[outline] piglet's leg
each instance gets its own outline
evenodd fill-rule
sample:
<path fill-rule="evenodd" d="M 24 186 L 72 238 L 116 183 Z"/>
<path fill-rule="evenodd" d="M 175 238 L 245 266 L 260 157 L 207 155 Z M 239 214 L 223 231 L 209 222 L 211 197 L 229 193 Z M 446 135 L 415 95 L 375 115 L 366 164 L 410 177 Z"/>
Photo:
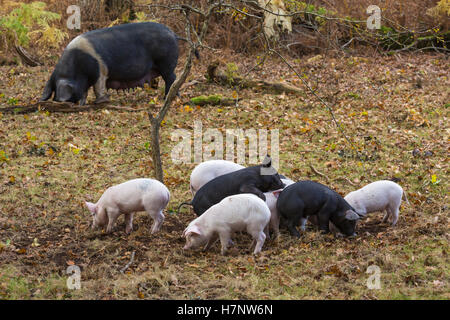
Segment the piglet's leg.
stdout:
<path fill-rule="evenodd" d="M 399 212 L 399 208 L 397 207 L 393 207 L 395 208 L 390 207 L 389 209 L 390 213 L 390 216 L 392 216 L 392 226 L 395 226 L 398 220 Z"/>
<path fill-rule="evenodd" d="M 256 243 L 255 249 L 253 253 L 256 254 L 260 253 L 261 251 L 266 238 L 266 236 L 264 232 L 260 232 L 254 239 L 255 239 Z"/>
<path fill-rule="evenodd" d="M 230 239 L 231 241 L 229 232 L 221 232 L 219 235 L 219 236 L 221 243 L 221 254 L 224 255 L 226 254 L 227 249 Z"/>
<path fill-rule="evenodd" d="M 319 230 L 323 233 L 327 234 L 330 232 L 329 227 L 329 220 L 327 216 L 322 215 L 318 215 Z"/>
<path fill-rule="evenodd" d="M 335 209 L 331 201 L 327 201 L 317 213 L 318 222 L 319 228 L 320 231 L 327 234 L 330 232 L 329 226 L 330 218 L 330 213 L 334 211 Z"/>
<path fill-rule="evenodd" d="M 291 235 L 296 237 L 299 238 L 300 238 L 300 234 L 296 228 L 295 225 L 295 221 L 292 219 L 291 219 L 287 221 L 287 227 Z"/>
<path fill-rule="evenodd" d="M 108 219 L 108 223 L 106 231 L 108 233 L 112 232 L 113 227 L 117 219 L 120 214 L 120 212 L 118 209 L 114 209 L 108 208 L 107 211 Z"/>
<path fill-rule="evenodd" d="M 307 218 L 301 218 L 300 221 L 300 228 L 303 232 L 307 230 L 306 229 Z"/>
<path fill-rule="evenodd" d="M 269 225 L 268 223 L 264 229 L 264 231 L 266 238 L 266 239 L 270 239 L 269 229 Z"/>
<path fill-rule="evenodd" d="M 160 211 L 150 211 L 149 214 L 153 219 L 154 221 L 151 232 L 153 234 L 159 231 L 165 218 L 163 213 Z"/>
<path fill-rule="evenodd" d="M 127 213 L 129 214 L 125 214 L 126 232 L 128 235 L 133 229 L 132 223 L 133 221 L 133 217 L 134 213 Z"/>
<path fill-rule="evenodd" d="M 212 236 L 211 237 L 208 241 L 203 250 L 205 251 L 209 250 L 212 246 L 213 245 L 217 242 L 218 238 L 217 234 L 216 234 Z"/>
<path fill-rule="evenodd" d="M 279 233 L 280 218 L 279 214 L 276 214 L 276 216 L 272 216 L 270 222 L 270 227 L 272 230 L 274 239 L 278 239 Z"/>
<path fill-rule="evenodd" d="M 256 241 L 254 238 L 249 248 L 249 251 L 252 251 L 256 245 Z"/>
<path fill-rule="evenodd" d="M 384 223 L 388 221 L 390 215 L 390 211 L 389 208 L 386 208 L 385 211 L 386 212 L 382 220 L 382 223 Z"/>

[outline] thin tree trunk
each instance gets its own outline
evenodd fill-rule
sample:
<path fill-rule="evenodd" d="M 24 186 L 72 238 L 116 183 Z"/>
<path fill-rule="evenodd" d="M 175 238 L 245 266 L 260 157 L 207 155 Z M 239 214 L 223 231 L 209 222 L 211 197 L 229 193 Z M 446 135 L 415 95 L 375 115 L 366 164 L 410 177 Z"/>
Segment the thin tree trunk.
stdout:
<path fill-rule="evenodd" d="M 159 130 L 162 122 L 180 88 L 185 81 L 191 69 L 193 56 L 195 55 L 198 46 L 202 46 L 202 40 L 206 34 L 209 18 L 215 8 L 220 5 L 217 3 L 210 6 L 206 14 L 202 13 L 204 19 L 201 32 L 195 44 L 191 41 L 191 29 L 192 27 L 188 16 L 190 8 L 185 8 L 184 14 L 186 19 L 186 28 L 185 26 L 188 41 L 190 48 L 181 76 L 173 83 L 165 99 L 164 104 L 156 117 L 153 117 L 150 109 L 147 110 L 151 125 L 151 136 L 152 154 L 153 164 L 155 171 L 155 178 L 163 183 L 164 183 L 163 170 L 160 149 L 160 139 Z"/>

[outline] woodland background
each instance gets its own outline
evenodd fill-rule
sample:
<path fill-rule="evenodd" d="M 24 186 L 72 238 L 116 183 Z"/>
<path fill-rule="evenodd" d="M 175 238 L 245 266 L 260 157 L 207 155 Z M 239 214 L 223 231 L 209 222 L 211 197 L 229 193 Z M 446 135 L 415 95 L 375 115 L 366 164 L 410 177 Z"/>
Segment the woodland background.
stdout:
<path fill-rule="evenodd" d="M 200 52 L 201 58 L 192 62 L 192 68 L 161 124 L 160 150 L 164 182 L 172 193 L 161 234 L 149 235 L 150 218 L 143 213 L 136 215 L 133 234 L 125 235 L 123 220 L 119 219 L 114 232 L 109 235 L 90 229 L 91 217 L 83 205 L 84 200 L 96 201 L 107 187 L 137 177 L 156 177 L 148 113 L 156 116 L 163 103 L 163 81 L 159 81 L 159 88 L 146 87 L 127 92 L 111 93 L 111 104 L 87 110 L 50 110 L 37 104 L 43 88 L 64 48 L 76 35 L 94 29 L 124 23 L 152 20 L 166 24 L 184 37 L 186 21 L 180 10 L 170 10 L 180 2 L 169 1 L 60 0 L 39 2 L 0 1 L 0 299 L 389 299 L 449 299 L 448 216 L 449 131 L 448 118 L 450 81 L 448 52 L 450 1 L 385 1 L 365 0 L 283 1 L 287 12 L 299 12 L 292 17 L 292 33 L 278 32 L 271 40 L 263 36 L 260 20 L 264 12 L 248 1 L 224 1 L 231 6 L 212 13 Z M 356 240 L 321 236 L 311 225 L 299 241 L 283 231 L 278 242 L 268 240 L 261 255 L 254 257 L 247 251 L 251 241 L 246 234 L 238 235 L 230 255 L 221 257 L 218 246 L 207 252 L 183 252 L 182 230 L 196 216 L 191 212 L 176 213 L 177 204 L 190 199 L 189 176 L 196 164 L 174 164 L 169 154 L 177 142 L 170 139 L 174 129 L 193 130 L 194 120 L 202 121 L 203 128 L 234 129 L 280 129 L 280 172 L 294 180 L 310 179 L 326 184 L 343 195 L 376 180 L 391 179 L 399 183 L 407 193 L 411 205 L 402 204 L 399 222 L 395 228 L 381 223 L 382 213 L 374 213 L 360 223 Z M 378 5 L 382 10 L 381 30 L 368 31 L 365 23 L 368 5 Z M 81 6 L 81 30 L 68 30 L 66 8 L 74 4 Z M 68 290 L 66 268 L 72 265 L 81 267 L 81 290 Z M 372 264 L 381 268 L 381 290 L 368 290 L 366 270 Z M 287 85 L 297 90 L 288 91 L 261 84 L 246 86 L 234 82 L 239 78 Z M 224 83 L 206 76 L 212 64 L 230 81 Z M 190 45 L 182 42 L 177 74 L 182 72 Z M 197 32 L 203 22 L 201 15 L 191 12 L 189 18 Z M 203 0 L 182 2 L 200 10 L 206 10 L 209 3 Z M 218 104 L 209 100 L 202 96 L 220 97 Z"/>

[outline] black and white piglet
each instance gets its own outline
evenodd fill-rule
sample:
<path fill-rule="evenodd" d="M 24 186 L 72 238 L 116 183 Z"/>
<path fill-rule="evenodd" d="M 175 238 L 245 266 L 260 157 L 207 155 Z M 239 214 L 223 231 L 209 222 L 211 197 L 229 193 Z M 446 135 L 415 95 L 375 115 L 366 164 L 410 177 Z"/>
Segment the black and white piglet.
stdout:
<path fill-rule="evenodd" d="M 226 197 L 243 193 L 250 193 L 256 195 L 265 201 L 266 199 L 264 192 L 280 189 L 284 187 L 284 183 L 282 182 L 278 173 L 271 165 L 270 157 L 269 160 L 260 165 L 245 168 L 227 174 L 221 175 L 208 182 L 199 189 L 191 202 L 182 203 L 179 208 L 185 204 L 192 205 L 195 213 L 199 216 L 201 215 L 212 206 L 218 203 Z"/>
<path fill-rule="evenodd" d="M 277 202 L 277 208 L 280 214 L 285 220 L 291 235 L 299 237 L 300 233 L 295 227 L 300 224 L 301 219 L 310 216 L 316 215 L 318 220 L 319 229 L 325 233 L 329 233 L 329 222 L 331 221 L 344 235 L 349 236 L 355 235 L 355 230 L 356 222 L 361 216 L 336 192 L 322 184 L 311 181 L 300 181 L 286 187 L 279 195 Z"/>

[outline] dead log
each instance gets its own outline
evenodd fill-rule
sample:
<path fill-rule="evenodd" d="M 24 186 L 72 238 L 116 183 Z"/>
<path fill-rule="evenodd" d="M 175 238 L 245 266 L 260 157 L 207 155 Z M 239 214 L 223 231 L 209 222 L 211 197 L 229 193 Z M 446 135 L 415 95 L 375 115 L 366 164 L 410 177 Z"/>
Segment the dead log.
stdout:
<path fill-rule="evenodd" d="M 225 97 L 219 94 L 215 95 L 211 95 L 207 96 L 203 95 L 191 98 L 189 102 L 189 104 L 197 106 L 213 105 L 214 106 L 219 105 L 224 106 L 228 106 L 233 105 L 236 103 L 236 99 Z M 239 98 L 238 101 L 240 100 Z"/>
<path fill-rule="evenodd" d="M 241 88 L 257 88 L 269 91 L 273 91 L 277 93 L 287 93 L 304 94 L 304 91 L 296 87 L 286 83 L 278 82 L 274 82 L 263 80 L 257 80 L 239 77 L 240 76 L 232 76 L 218 69 L 219 64 L 220 63 L 216 62 L 208 66 L 207 71 L 206 77 L 209 81 L 214 82 L 221 85 L 231 86 L 233 87 L 237 86 Z"/>
<path fill-rule="evenodd" d="M 138 112 L 147 110 L 145 109 L 138 109 L 122 107 L 106 104 L 99 104 L 80 106 L 76 104 L 67 102 L 41 101 L 36 103 L 28 105 L 22 105 L 6 107 L 0 107 L 0 113 L 4 113 L 25 114 L 34 112 L 39 111 L 45 111 L 61 113 L 73 113 L 87 111 L 106 109 L 131 112 Z"/>
<path fill-rule="evenodd" d="M 14 45 L 15 49 L 18 54 L 23 62 L 24 63 L 29 66 L 33 67 L 41 65 L 41 63 L 32 57 L 24 48 L 19 45 Z"/>

